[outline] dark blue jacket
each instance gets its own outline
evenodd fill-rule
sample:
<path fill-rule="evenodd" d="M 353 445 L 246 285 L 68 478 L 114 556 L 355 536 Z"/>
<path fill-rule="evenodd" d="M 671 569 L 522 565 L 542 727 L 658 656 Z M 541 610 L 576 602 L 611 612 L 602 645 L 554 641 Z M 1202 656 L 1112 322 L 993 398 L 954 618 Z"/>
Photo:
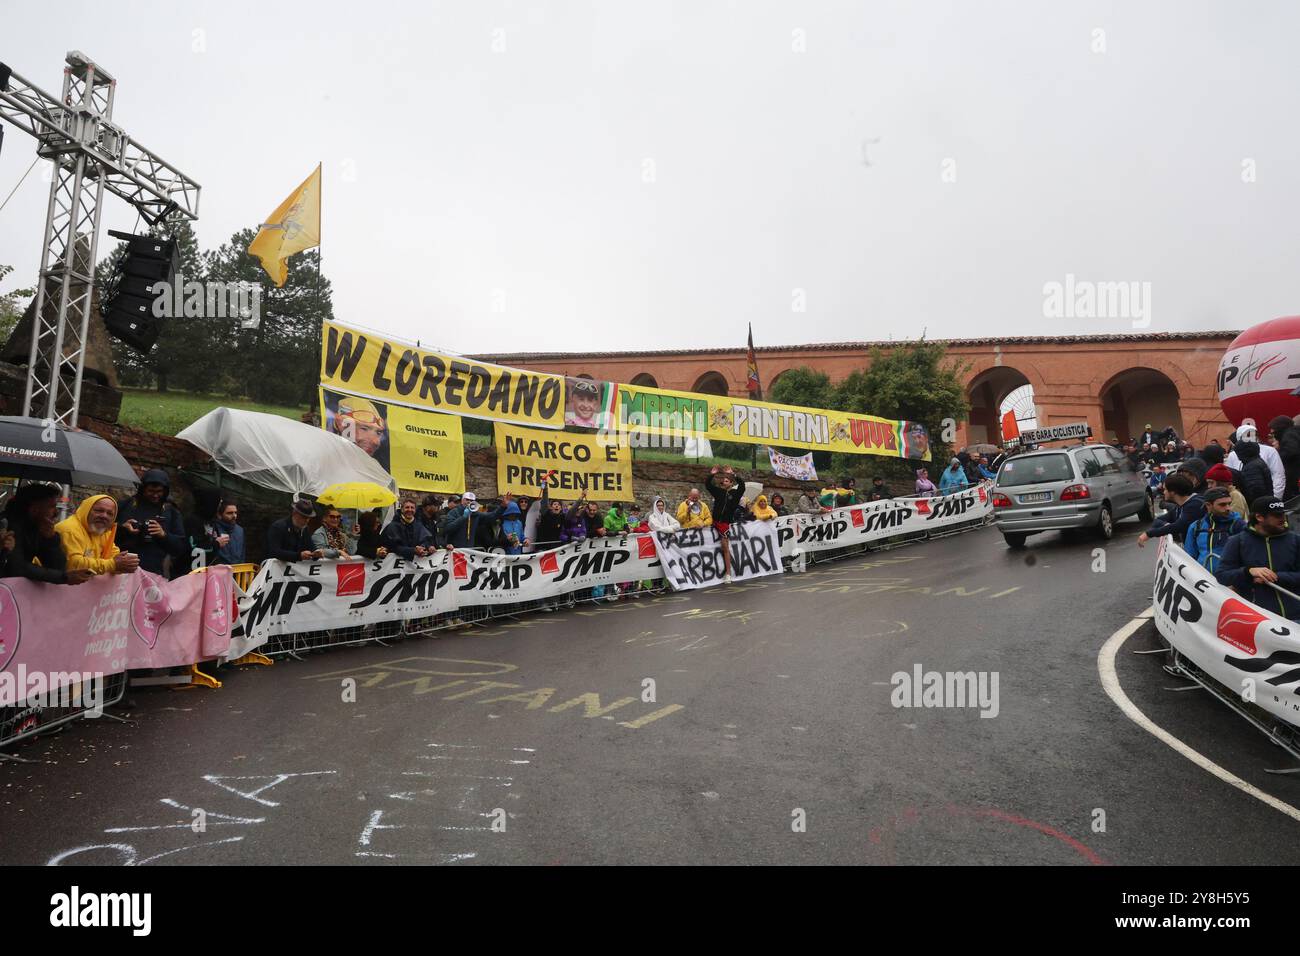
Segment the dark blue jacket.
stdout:
<path fill-rule="evenodd" d="M 1204 567 L 1213 573 L 1219 565 L 1220 558 L 1229 538 L 1246 530 L 1246 523 L 1237 512 L 1233 511 L 1223 518 L 1216 518 L 1209 512 L 1190 526 L 1184 544 L 1185 550 Z"/>
<path fill-rule="evenodd" d="M 245 562 L 245 540 L 243 527 L 237 524 L 229 524 L 220 520 L 214 523 L 218 533 L 229 534 L 230 542 L 223 548 L 217 548 L 217 562 L 224 564 L 239 564 Z"/>
<path fill-rule="evenodd" d="M 290 563 L 300 561 L 302 552 L 315 550 L 309 526 L 298 528 L 294 526 L 292 516 L 288 516 L 277 520 L 269 526 L 267 534 L 266 557 L 278 559 Z"/>
<path fill-rule="evenodd" d="M 434 538 L 423 523 L 417 517 L 407 524 L 399 514 L 382 530 L 381 543 L 388 551 L 408 560 L 416 557 L 414 549 L 418 546 L 430 548 L 435 546 Z"/>
<path fill-rule="evenodd" d="M 190 571 L 190 548 L 182 517 L 176 506 L 167 500 L 170 489 L 170 481 L 166 472 L 160 469 L 148 469 L 141 476 L 141 490 L 145 484 L 157 483 L 164 487 L 163 499 L 158 506 L 146 501 L 139 492 L 134 496 L 119 502 L 115 542 L 121 551 L 136 553 L 140 560 L 140 567 L 155 574 L 163 574 L 164 559 L 170 555 L 173 559 L 173 577 Z M 147 522 L 151 519 L 157 520 L 164 530 L 164 538 L 157 538 L 147 534 Z M 132 533 L 124 525 L 134 518 L 139 532 Z"/>
<path fill-rule="evenodd" d="M 1277 574 L 1279 586 L 1293 592 L 1300 592 L 1300 535 L 1289 531 L 1273 536 L 1260 535 L 1253 527 L 1229 539 L 1222 553 L 1214 577 L 1222 584 L 1232 587 L 1245 599 L 1271 612 L 1275 612 L 1292 620 L 1300 620 L 1300 603 L 1279 593 L 1267 585 L 1256 585 L 1249 572 L 1251 567 L 1268 567 Z"/>
<path fill-rule="evenodd" d="M 1187 531 L 1194 523 L 1205 515 L 1205 509 L 1203 500 L 1200 495 L 1194 493 L 1186 499 L 1178 509 L 1176 515 L 1168 520 L 1158 519 L 1147 532 L 1148 537 L 1158 537 L 1173 534 L 1176 541 L 1182 542 L 1185 538 Z"/>

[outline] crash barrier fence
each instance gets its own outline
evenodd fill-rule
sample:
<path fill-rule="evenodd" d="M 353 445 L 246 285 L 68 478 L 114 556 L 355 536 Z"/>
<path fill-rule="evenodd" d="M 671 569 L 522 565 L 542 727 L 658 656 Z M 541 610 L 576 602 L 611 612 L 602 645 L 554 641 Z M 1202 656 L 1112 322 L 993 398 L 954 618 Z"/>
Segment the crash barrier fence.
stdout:
<path fill-rule="evenodd" d="M 0 749 L 37 735 L 50 733 L 75 720 L 91 717 L 113 717 L 105 710 L 121 702 L 127 689 L 128 675 L 124 672 L 105 676 L 102 687 L 93 695 L 81 693 L 80 689 L 64 688 L 64 693 L 51 695 L 51 705 L 32 703 L 0 707 Z M 5 759 L 8 755 L 0 754 L 0 759 Z"/>
<path fill-rule="evenodd" d="M 871 552 L 886 551 L 927 540 L 938 539 L 984 527 L 993 521 L 988 485 L 981 485 L 959 494 L 928 499 L 918 507 L 918 499 L 895 499 L 838 509 L 822 515 L 792 515 L 777 519 L 778 528 L 788 528 L 780 556 L 783 573 L 797 573 L 812 565 L 837 561 Z M 674 590 L 657 567 L 640 580 L 584 586 L 576 579 L 572 591 L 523 600 L 495 599 L 434 614 L 361 624 L 348 624 L 270 634 L 256 650 L 272 658 L 299 658 L 303 653 L 375 643 L 384 644 L 451 630 L 495 625 L 501 619 L 560 610 L 586 604 L 597 605 L 660 595 Z M 260 574 L 254 588 L 271 586 L 271 574 Z M 460 551 L 463 558 L 487 556 L 490 552 Z M 282 562 L 263 562 L 265 572 L 284 567 Z M 636 550 L 635 539 L 652 535 L 633 536 L 629 550 Z"/>
<path fill-rule="evenodd" d="M 1206 690 L 1289 754 L 1300 760 L 1300 650 L 1300 625 L 1280 614 L 1285 605 L 1269 606 L 1273 598 L 1291 594 L 1283 589 L 1272 589 L 1265 605 L 1255 605 L 1219 581 L 1167 535 L 1160 539 L 1152 594 L 1154 622 L 1169 659 L 1165 670 Z M 1300 772 L 1300 768 L 1283 772 Z"/>

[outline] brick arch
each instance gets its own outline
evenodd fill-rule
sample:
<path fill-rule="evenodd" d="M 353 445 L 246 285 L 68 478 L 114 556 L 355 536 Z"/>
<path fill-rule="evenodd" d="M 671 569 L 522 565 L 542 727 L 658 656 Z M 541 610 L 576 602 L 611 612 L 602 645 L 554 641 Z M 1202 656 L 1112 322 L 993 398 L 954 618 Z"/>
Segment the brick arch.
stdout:
<path fill-rule="evenodd" d="M 1185 436 L 1187 432 L 1182 406 L 1183 394 L 1174 380 L 1162 370 L 1146 366 L 1133 366 L 1113 375 L 1097 392 L 1103 430 L 1102 440 L 1116 439 L 1121 441 L 1139 437 L 1146 422 L 1150 422 L 1156 431 L 1168 426 L 1173 426 L 1178 433 Z"/>
<path fill-rule="evenodd" d="M 696 379 L 694 385 L 688 390 L 696 393 L 707 394 L 725 395 L 729 394 L 729 386 L 726 376 L 717 370 L 709 370 L 699 375 Z"/>
<path fill-rule="evenodd" d="M 971 407 L 965 435 L 965 443 L 998 442 L 1001 436 L 1000 405 L 1011 392 L 1027 384 L 1034 390 L 1036 401 L 1043 387 L 1042 377 L 1031 363 L 987 365 L 967 378 L 965 384 L 965 393 Z"/>
<path fill-rule="evenodd" d="M 764 383 L 764 395 L 769 394 L 781 377 L 793 370 L 792 367 L 787 367 L 774 375 Z"/>
<path fill-rule="evenodd" d="M 631 385 L 646 388 L 658 388 L 658 382 L 655 376 L 648 372 L 641 372 L 634 376 L 629 383 Z"/>
<path fill-rule="evenodd" d="M 1189 374 L 1184 366 L 1170 362 L 1133 361 L 1133 355 L 1117 356 L 1115 361 L 1105 362 L 1095 372 L 1089 386 L 1091 393 L 1100 396 L 1122 376 L 1132 371 L 1143 369 L 1159 373 L 1169 379 L 1182 397 L 1189 396 L 1199 385 L 1204 386 L 1207 382 L 1199 382 Z M 1213 387 L 1214 379 L 1211 375 L 1208 386 Z M 1214 367 L 1217 372 L 1217 356 Z"/>

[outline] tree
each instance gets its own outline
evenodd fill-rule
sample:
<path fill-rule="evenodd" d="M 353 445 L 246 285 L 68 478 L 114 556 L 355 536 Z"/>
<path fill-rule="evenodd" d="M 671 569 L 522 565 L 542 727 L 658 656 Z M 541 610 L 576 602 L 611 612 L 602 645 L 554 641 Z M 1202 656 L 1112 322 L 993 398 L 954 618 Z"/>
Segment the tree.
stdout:
<path fill-rule="evenodd" d="M 946 350 L 943 344 L 923 341 L 917 343 L 893 347 L 887 352 L 878 346 L 872 349 L 869 367 L 852 373 L 834 387 L 833 408 L 886 418 L 921 422 L 927 429 L 931 438 L 932 462 L 946 462 L 951 447 L 942 440 L 947 424 L 967 419 L 970 409 L 961 377 L 968 368 L 952 363 L 945 363 Z M 849 460 L 863 456 L 837 456 L 836 464 L 851 467 Z"/>
<path fill-rule="evenodd" d="M 289 257 L 286 284 L 278 289 L 270 282 L 257 258 L 247 255 L 247 248 L 257 233 L 251 228 L 234 233 L 229 242 L 205 256 L 209 281 L 231 282 L 248 281 L 261 286 L 260 323 L 256 329 L 242 329 L 237 318 L 214 324 L 221 337 L 209 359 L 218 364 L 232 377 L 234 390 L 257 401 L 308 405 L 314 402 L 319 381 L 322 322 L 333 319 L 331 285 L 321 274 L 319 250 L 311 250 Z"/>
<path fill-rule="evenodd" d="M 35 295 L 35 288 L 29 289 L 15 289 L 0 294 L 0 343 L 6 342 L 20 321 L 30 298 Z M 0 285 L 14 270 L 13 266 L 0 264 Z"/>

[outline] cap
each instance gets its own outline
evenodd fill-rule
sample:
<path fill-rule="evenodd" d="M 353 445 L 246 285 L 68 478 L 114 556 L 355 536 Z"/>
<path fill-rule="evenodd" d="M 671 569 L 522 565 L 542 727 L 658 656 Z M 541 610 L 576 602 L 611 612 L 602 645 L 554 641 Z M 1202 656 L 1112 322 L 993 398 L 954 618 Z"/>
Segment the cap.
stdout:
<path fill-rule="evenodd" d="M 306 517 L 312 517 L 315 513 L 315 509 L 310 501 L 300 498 L 293 503 L 293 511 Z"/>
<path fill-rule="evenodd" d="M 460 499 L 465 502 L 476 502 L 477 498 L 475 493 L 468 491 L 462 494 Z"/>
<path fill-rule="evenodd" d="M 1203 493 L 1202 498 L 1205 503 L 1209 503 L 1222 498 L 1231 498 L 1231 492 L 1225 488 L 1212 488 Z"/>
<path fill-rule="evenodd" d="M 1285 514 L 1285 505 L 1282 500 L 1274 496 L 1262 496 L 1257 498 L 1252 502 L 1251 511 L 1253 515 L 1276 514 Z"/>
<path fill-rule="evenodd" d="M 1219 463 L 1209 468 L 1205 473 L 1204 478 L 1209 481 L 1232 482 L 1233 478 L 1231 470 L 1225 464 Z"/>

